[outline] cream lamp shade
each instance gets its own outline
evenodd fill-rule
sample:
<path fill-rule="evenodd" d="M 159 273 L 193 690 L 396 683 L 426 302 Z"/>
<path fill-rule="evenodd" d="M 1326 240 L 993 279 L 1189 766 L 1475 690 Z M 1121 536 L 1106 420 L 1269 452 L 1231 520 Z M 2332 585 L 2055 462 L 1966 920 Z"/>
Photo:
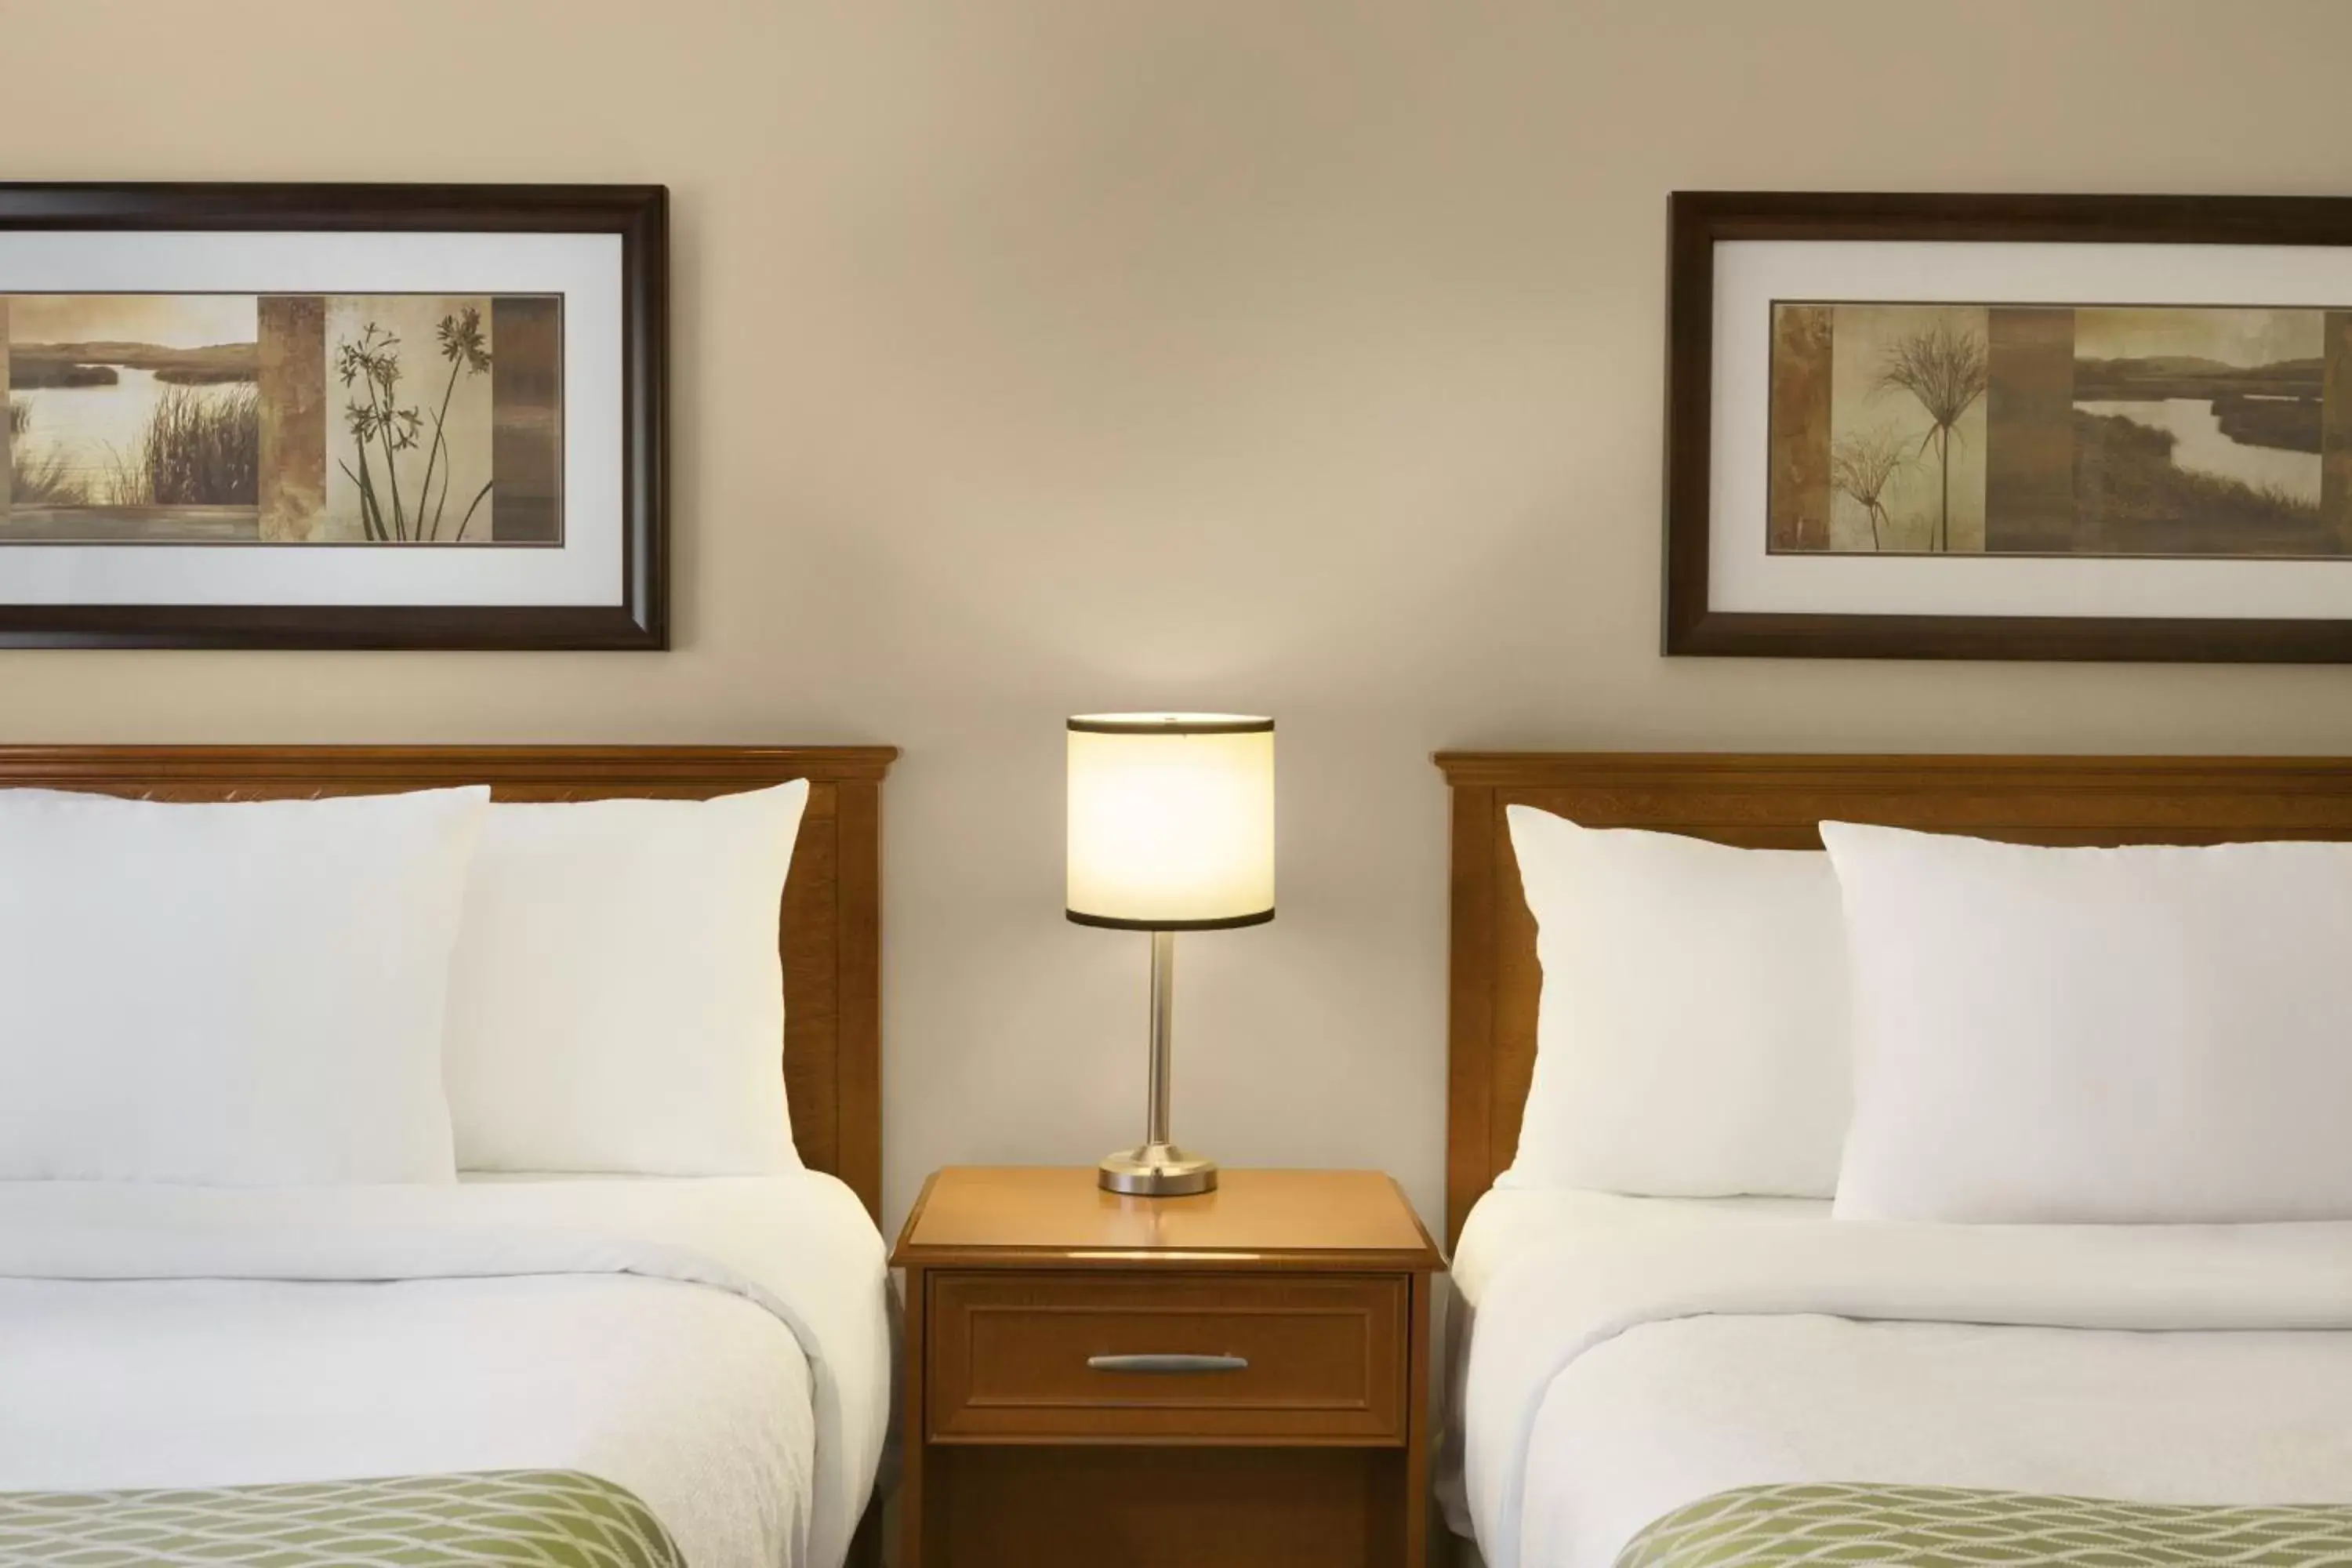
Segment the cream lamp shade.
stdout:
<path fill-rule="evenodd" d="M 1274 917 L 1274 721 L 1268 718 L 1215 714 L 1144 713 L 1080 716 L 1067 720 L 1067 917 L 1084 924 L 1149 931 L 1209 930 L 1261 923 Z"/>

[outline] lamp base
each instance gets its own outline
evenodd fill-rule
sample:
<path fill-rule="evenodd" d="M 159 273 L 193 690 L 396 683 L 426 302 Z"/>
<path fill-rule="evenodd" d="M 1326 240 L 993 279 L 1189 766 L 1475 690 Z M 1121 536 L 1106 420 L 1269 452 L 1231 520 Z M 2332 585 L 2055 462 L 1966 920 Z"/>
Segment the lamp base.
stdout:
<path fill-rule="evenodd" d="M 1132 1196 L 1160 1197 L 1196 1194 L 1213 1190 L 1217 1184 L 1217 1167 L 1213 1161 L 1189 1154 L 1174 1144 L 1149 1143 L 1106 1157 L 1098 1166 L 1098 1185 L 1105 1190 Z"/>

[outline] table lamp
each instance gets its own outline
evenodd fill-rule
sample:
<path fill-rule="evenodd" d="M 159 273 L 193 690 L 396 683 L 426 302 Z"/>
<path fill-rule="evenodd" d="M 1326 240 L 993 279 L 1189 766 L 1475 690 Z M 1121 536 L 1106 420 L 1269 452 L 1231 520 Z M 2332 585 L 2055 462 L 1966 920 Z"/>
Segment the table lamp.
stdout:
<path fill-rule="evenodd" d="M 1151 938 L 1150 1052 L 1145 1141 L 1139 1147 L 1105 1158 L 1097 1174 L 1101 1188 L 1131 1195 L 1169 1196 L 1208 1192 L 1216 1186 L 1216 1165 L 1173 1144 L 1170 1122 L 1173 934 L 1259 924 L 1274 919 L 1274 722 L 1270 718 L 1195 713 L 1140 713 L 1076 716 L 1067 721 L 1067 919 L 1087 925 L 1149 932 Z"/>

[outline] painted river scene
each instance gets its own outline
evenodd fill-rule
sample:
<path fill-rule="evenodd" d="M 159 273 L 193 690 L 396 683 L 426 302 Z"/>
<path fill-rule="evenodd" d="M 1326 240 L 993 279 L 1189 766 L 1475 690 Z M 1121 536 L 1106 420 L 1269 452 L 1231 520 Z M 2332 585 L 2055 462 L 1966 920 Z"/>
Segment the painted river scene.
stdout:
<path fill-rule="evenodd" d="M 1777 302 L 1773 310 L 1768 545 L 1775 552 L 2286 558 L 2352 557 L 2352 311 L 2268 307 L 2114 307 Z"/>
<path fill-rule="evenodd" d="M 0 294 L 0 383 L 7 394 L 0 442 L 0 545 L 74 543 L 314 545 L 560 545 L 562 538 L 561 300 L 551 296 L 120 294 Z"/>

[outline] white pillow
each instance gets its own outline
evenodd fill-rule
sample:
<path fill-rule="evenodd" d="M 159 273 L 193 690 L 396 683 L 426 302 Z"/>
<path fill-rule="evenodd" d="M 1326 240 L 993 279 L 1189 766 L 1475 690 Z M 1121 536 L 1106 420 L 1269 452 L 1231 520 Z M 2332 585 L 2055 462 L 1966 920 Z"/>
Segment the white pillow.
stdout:
<path fill-rule="evenodd" d="M 1773 1194 L 1827 1197 L 1833 1189 L 1849 1099 L 1845 987 L 1837 883 L 1822 852 L 1748 850 L 1658 832 L 1590 829 L 1533 807 L 1513 805 L 1507 813 L 1527 900 L 1537 921 L 1543 977 L 1536 1060 L 1515 1163 L 1498 1185 L 1568 1185 L 1651 1195 Z"/>
<path fill-rule="evenodd" d="M 1822 828 L 1843 888 L 1853 972 L 1857 1101 L 1836 1199 L 1840 1217 L 1990 1222 L 2207 1222 L 2352 1218 L 2352 845 L 2263 842 L 2209 847 L 2042 848 L 1827 822 Z"/>
<path fill-rule="evenodd" d="M 760 1173 L 797 1169 L 782 1075 L 783 1018 L 779 906 L 809 788 L 805 780 L 707 801 L 616 799 L 586 803 L 498 805 L 489 809 L 475 858 L 449 1003 L 446 1070 L 459 1166 L 466 1169 L 703 1174 Z"/>
<path fill-rule="evenodd" d="M 444 1000 L 470 850 L 489 792 L 476 788 L 309 801 L 179 805 L 40 791 L 0 791 L 0 1179 L 80 1179 L 228 1185 L 453 1181 L 450 1127 L 440 1078 Z"/>

